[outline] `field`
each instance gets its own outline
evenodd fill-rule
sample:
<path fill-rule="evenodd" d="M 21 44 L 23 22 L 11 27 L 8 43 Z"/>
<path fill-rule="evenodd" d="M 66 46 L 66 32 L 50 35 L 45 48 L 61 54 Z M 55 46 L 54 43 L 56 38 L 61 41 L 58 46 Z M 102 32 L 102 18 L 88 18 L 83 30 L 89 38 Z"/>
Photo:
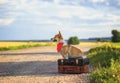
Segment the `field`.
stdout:
<path fill-rule="evenodd" d="M 28 45 L 36 45 L 37 44 L 42 46 L 43 44 L 43 46 L 50 45 L 55 45 L 55 43 L 53 42 L 0 42 L 0 47 L 8 47 L 15 46 Z"/>
<path fill-rule="evenodd" d="M 57 44 L 54 42 L 0 42 L 0 48 L 1 52 L 3 50 L 14 50 L 26 48 L 35 47 L 48 46 L 54 46 Z M 88 46 L 93 47 L 100 46 L 106 44 L 108 44 L 108 42 L 80 42 L 79 46 Z"/>
<path fill-rule="evenodd" d="M 51 42 L 0 42 L 0 49 L 1 51 L 4 50 L 2 51 L 7 50 L 14 50 L 26 48 L 34 47 L 47 46 L 55 46 L 55 43 Z"/>

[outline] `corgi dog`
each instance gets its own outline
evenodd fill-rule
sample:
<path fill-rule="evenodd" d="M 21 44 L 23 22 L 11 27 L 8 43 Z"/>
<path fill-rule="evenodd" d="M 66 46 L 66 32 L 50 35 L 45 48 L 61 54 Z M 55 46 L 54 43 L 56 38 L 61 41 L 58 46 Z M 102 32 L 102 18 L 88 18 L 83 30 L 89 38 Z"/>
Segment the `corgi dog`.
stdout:
<path fill-rule="evenodd" d="M 59 30 L 59 33 L 54 36 L 55 37 L 51 39 L 55 42 L 57 42 L 57 52 L 58 52 L 62 55 L 64 59 L 73 58 L 82 57 L 83 55 L 82 51 L 80 49 L 69 44 L 68 45 L 64 45 L 63 38 L 61 33 Z"/>

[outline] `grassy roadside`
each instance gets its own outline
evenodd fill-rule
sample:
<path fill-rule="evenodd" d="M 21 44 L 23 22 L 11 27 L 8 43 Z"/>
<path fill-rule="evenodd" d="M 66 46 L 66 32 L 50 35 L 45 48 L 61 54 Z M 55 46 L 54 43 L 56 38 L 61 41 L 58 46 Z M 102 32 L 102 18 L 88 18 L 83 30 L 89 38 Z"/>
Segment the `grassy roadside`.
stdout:
<path fill-rule="evenodd" d="M 56 43 L 54 42 L 0 42 L 0 51 L 10 50 L 14 50 L 26 48 L 35 47 L 48 46 L 56 46 Z M 110 43 L 108 42 L 80 42 L 79 46 L 87 46 L 94 47 L 103 45 L 108 44 Z"/>
<path fill-rule="evenodd" d="M 56 46 L 56 43 L 54 42 L 0 42 L 0 51 L 10 50 L 14 50 L 26 48 L 35 47 L 48 46 Z M 92 46 L 90 47 L 100 46 L 104 44 L 105 44 L 107 43 L 99 42 L 80 42 L 79 46 Z"/>
<path fill-rule="evenodd" d="M 90 49 L 88 54 L 87 57 L 90 58 L 90 62 L 92 66 L 93 66 L 95 70 L 94 69 L 91 73 L 90 79 L 90 83 L 120 83 L 120 43 L 111 43 L 101 46 Z"/>

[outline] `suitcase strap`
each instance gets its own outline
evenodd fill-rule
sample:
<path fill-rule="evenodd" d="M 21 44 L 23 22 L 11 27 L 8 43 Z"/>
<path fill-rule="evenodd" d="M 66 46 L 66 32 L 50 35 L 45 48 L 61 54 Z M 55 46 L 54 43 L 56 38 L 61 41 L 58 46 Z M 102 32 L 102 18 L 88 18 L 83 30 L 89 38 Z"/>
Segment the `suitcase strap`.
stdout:
<path fill-rule="evenodd" d="M 76 59 L 76 63 L 78 66 L 78 59 Z"/>

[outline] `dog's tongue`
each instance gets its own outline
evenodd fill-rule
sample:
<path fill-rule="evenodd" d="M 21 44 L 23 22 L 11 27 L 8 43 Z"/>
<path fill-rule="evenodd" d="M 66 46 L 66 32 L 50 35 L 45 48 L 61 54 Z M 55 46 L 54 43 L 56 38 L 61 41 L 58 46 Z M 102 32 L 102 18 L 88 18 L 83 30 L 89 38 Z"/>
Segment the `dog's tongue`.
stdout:
<path fill-rule="evenodd" d="M 61 52 L 60 51 L 64 43 L 62 42 L 61 42 L 57 44 L 57 52 Z"/>

